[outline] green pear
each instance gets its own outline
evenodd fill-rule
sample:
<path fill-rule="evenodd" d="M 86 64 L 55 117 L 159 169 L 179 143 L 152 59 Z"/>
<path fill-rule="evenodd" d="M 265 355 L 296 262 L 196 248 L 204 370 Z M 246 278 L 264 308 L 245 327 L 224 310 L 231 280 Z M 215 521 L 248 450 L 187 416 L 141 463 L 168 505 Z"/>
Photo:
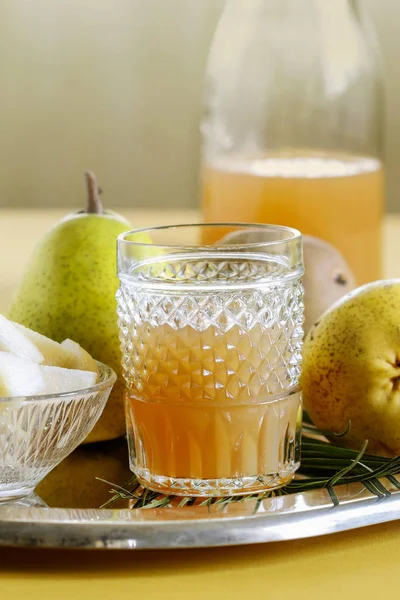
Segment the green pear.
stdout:
<path fill-rule="evenodd" d="M 305 408 L 318 428 L 338 433 L 347 432 L 343 437 L 335 437 L 335 443 L 358 449 L 368 440 L 367 452 L 387 456 L 400 456 L 400 279 L 374 282 L 349 293 L 332 306 L 313 327 L 306 338 L 303 350 L 303 366 L 302 383 Z"/>
<path fill-rule="evenodd" d="M 130 229 L 129 223 L 118 214 L 103 211 L 96 179 L 92 173 L 86 173 L 88 192 L 87 210 L 69 215 L 53 227 L 35 248 L 21 283 L 14 297 L 8 314 L 12 320 L 59 342 L 69 338 L 80 344 L 94 358 L 111 366 L 118 373 L 118 378 L 102 416 L 88 437 L 86 442 L 109 440 L 123 435 L 125 431 L 123 400 L 123 384 L 120 365 L 121 361 L 118 333 L 115 297 L 118 285 L 116 270 L 116 240 L 119 234 Z M 145 235 L 142 242 L 150 239 Z"/>

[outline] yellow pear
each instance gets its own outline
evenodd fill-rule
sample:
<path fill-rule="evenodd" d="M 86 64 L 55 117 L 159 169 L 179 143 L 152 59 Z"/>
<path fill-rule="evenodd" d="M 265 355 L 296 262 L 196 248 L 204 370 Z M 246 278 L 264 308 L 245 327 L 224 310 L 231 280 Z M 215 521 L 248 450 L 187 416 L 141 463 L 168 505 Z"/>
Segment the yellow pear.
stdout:
<path fill-rule="evenodd" d="M 339 250 L 324 240 L 313 236 L 303 236 L 303 250 L 305 273 L 303 278 L 304 292 L 304 331 L 307 333 L 320 316 L 337 301 L 356 287 L 355 279 L 348 265 Z"/>
<path fill-rule="evenodd" d="M 302 382 L 305 408 L 318 428 L 338 433 L 346 431 L 350 422 L 349 431 L 342 437 L 335 438 L 336 443 L 359 449 L 365 440 L 369 441 L 367 452 L 388 456 L 400 456 L 400 279 L 374 282 L 361 287 L 345 296 L 330 308 L 313 327 L 306 338 L 303 350 L 303 367 Z"/>
<path fill-rule="evenodd" d="M 36 489 L 36 493 L 51 507 L 66 508 L 98 508 L 111 498 L 109 491 L 111 486 L 96 479 L 101 478 L 112 483 L 122 486 L 126 485 L 133 474 L 129 471 L 127 444 L 125 438 L 113 441 L 82 446 L 76 450 L 65 459 L 43 479 Z"/>

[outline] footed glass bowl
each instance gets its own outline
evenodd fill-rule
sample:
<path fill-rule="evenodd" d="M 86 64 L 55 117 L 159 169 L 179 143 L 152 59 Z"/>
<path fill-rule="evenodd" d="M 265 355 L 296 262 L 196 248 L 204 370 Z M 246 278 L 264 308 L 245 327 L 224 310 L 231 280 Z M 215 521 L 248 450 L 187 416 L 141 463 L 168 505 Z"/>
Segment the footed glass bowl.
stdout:
<path fill-rule="evenodd" d="M 77 391 L 53 395 L 18 397 L 0 397 L 0 501 L 23 497 L 31 493 L 41 480 L 83 441 L 99 419 L 104 408 L 116 378 L 114 370 L 99 362 L 99 381 L 92 387 Z"/>

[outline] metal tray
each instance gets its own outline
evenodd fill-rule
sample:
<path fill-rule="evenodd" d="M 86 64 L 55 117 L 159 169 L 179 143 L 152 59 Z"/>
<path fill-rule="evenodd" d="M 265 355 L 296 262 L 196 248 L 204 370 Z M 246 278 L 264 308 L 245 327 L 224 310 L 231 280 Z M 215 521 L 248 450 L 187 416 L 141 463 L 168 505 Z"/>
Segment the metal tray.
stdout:
<path fill-rule="evenodd" d="M 394 483 L 395 479 L 400 484 L 400 475 L 389 481 L 383 477 L 380 481 L 387 492 L 378 497 L 369 491 L 360 483 L 335 487 L 338 503 L 335 507 L 328 493 L 325 489 L 265 499 L 258 507 L 254 500 L 228 504 L 222 510 L 218 505 L 197 507 L 141 509 L 89 509 L 49 508 L 41 505 L 38 498 L 28 499 L 25 506 L 20 504 L 0 505 L 0 545 L 61 548 L 136 549 L 164 549 L 206 547 L 261 543 L 313 537 L 395 520 L 400 517 L 400 490 Z M 29 506 L 29 502 L 40 505 Z"/>

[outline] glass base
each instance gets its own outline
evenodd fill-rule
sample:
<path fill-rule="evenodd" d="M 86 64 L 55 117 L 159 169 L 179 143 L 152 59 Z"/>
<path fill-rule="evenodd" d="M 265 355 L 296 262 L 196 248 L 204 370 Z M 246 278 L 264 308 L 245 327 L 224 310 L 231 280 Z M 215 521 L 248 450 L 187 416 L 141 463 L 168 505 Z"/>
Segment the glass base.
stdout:
<path fill-rule="evenodd" d="M 299 464 L 297 464 L 289 471 L 283 471 L 279 473 L 239 478 L 203 479 L 177 478 L 151 474 L 149 470 L 141 468 L 135 467 L 133 471 L 142 485 L 151 490 L 167 495 L 206 497 L 213 497 L 236 496 L 261 493 L 276 489 L 285 485 L 292 480 Z"/>

